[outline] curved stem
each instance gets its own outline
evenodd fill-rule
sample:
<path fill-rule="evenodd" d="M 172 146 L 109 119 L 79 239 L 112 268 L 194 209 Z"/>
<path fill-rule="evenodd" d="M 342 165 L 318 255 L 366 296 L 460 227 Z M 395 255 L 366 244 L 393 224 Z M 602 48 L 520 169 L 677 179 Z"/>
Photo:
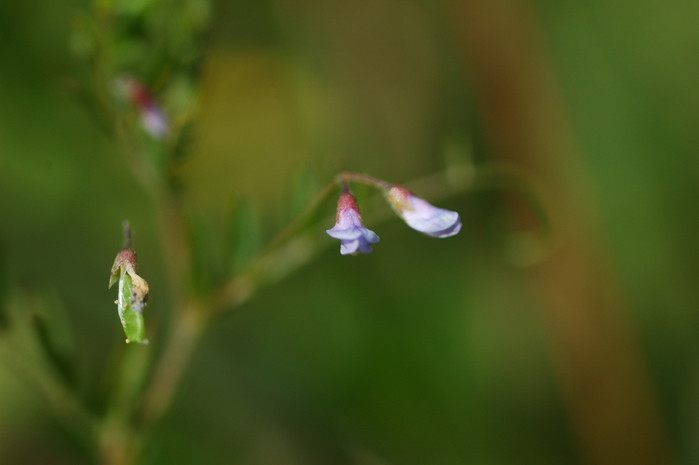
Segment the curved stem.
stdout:
<path fill-rule="evenodd" d="M 386 189 L 391 187 L 391 184 L 387 182 L 369 175 L 361 173 L 349 172 L 344 172 L 336 177 L 336 181 L 342 183 L 346 183 L 351 181 L 360 183 L 381 189 Z"/>

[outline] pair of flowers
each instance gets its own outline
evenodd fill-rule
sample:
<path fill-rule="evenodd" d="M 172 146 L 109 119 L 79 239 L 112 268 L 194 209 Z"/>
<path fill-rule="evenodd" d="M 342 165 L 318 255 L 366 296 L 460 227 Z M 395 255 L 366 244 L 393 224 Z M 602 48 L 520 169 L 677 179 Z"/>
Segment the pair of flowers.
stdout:
<path fill-rule="evenodd" d="M 383 185 L 382 189 L 385 197 L 395 212 L 413 229 L 433 237 L 441 238 L 453 236 L 459 232 L 462 226 L 459 213 L 435 207 L 423 199 L 416 196 L 404 187 L 397 185 Z M 336 223 L 333 228 L 326 231 L 329 236 L 341 240 L 340 254 L 347 255 L 360 253 L 371 253 L 373 245 L 380 240 L 377 234 L 364 226 L 355 196 L 346 189 L 339 198 L 337 212 Z"/>

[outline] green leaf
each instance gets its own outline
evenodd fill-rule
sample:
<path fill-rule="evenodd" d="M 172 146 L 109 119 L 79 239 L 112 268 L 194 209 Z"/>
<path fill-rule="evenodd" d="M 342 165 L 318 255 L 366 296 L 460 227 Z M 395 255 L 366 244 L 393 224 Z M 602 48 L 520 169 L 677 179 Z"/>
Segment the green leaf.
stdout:
<path fill-rule="evenodd" d="M 6 299 L 8 294 L 9 286 L 9 277 L 5 265 L 5 252 L 4 247 L 0 243 L 0 330 L 5 329 L 9 324 L 9 319 L 6 308 L 7 303 Z"/>
<path fill-rule="evenodd" d="M 145 339 L 145 325 L 142 311 L 145 303 L 142 299 L 138 297 L 138 293 L 134 289 L 134 282 L 130 273 L 121 270 L 121 276 L 119 280 L 119 290 L 117 303 L 119 317 L 127 338 L 127 342 L 145 343 L 149 342 Z"/>
<path fill-rule="evenodd" d="M 300 173 L 293 176 L 291 191 L 291 200 L 290 207 L 292 216 L 295 217 L 304 212 L 319 190 L 317 176 L 310 168 L 308 168 Z"/>
<path fill-rule="evenodd" d="M 60 333 L 68 328 L 62 328 L 55 322 L 56 318 L 51 318 L 46 315 L 39 313 L 34 313 L 31 320 L 36 334 L 39 346 L 49 362 L 68 385 L 74 385 L 76 380 L 75 363 L 74 353 L 70 351 L 65 340 L 68 335 Z M 62 308 L 53 307 L 54 312 L 51 316 L 56 317 L 55 313 L 62 312 Z"/>
<path fill-rule="evenodd" d="M 220 251 L 217 247 L 220 243 L 210 222 L 201 213 L 193 213 L 188 224 L 188 229 L 191 246 L 192 281 L 195 287 L 198 292 L 208 292 L 218 282 L 222 274 L 223 262 Z"/>
<path fill-rule="evenodd" d="M 230 260 L 230 266 L 233 271 L 237 271 L 249 262 L 257 253 L 260 250 L 262 242 L 262 228 L 260 216 L 258 210 L 248 200 L 241 200 L 238 204 L 233 215 L 232 223 L 232 234 Z"/>

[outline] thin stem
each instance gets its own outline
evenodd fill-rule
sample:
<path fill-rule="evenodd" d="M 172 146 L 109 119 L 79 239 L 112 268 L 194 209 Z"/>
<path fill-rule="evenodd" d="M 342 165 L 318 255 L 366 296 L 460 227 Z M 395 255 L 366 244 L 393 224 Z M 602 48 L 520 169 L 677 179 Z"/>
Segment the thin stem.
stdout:
<path fill-rule="evenodd" d="M 343 172 L 336 177 L 336 181 L 341 184 L 346 185 L 346 183 L 351 181 L 360 183 L 381 189 L 385 189 L 390 188 L 392 184 L 382 180 L 363 173 Z"/>
<path fill-rule="evenodd" d="M 204 333 L 207 326 L 207 321 L 202 310 L 197 305 L 192 305 L 183 311 L 175 320 L 173 330 L 164 349 L 163 354 L 154 370 L 154 374 L 143 396 L 141 423 L 146 427 L 158 420 L 171 404 L 176 391 L 199 341 Z"/>
<path fill-rule="evenodd" d="M 133 247 L 133 232 L 129 220 L 122 221 L 122 226 L 124 238 L 124 249 L 131 248 Z"/>
<path fill-rule="evenodd" d="M 160 230 L 162 250 L 168 275 L 169 290 L 172 301 L 182 310 L 191 298 L 191 284 L 190 280 L 191 264 L 191 252 L 186 227 L 187 221 L 181 205 L 175 194 L 168 189 L 164 182 L 160 190 L 153 194 L 154 207 L 158 216 L 158 225 Z"/>

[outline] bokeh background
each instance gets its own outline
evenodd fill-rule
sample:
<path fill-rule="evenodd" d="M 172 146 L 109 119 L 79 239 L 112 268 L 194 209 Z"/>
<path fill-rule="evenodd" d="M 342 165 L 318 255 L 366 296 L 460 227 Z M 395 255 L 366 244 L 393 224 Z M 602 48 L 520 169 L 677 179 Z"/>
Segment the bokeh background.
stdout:
<path fill-rule="evenodd" d="M 544 193 L 541 203 L 563 205 L 562 229 L 553 226 L 550 255 L 527 251 L 521 202 L 503 200 L 503 188 L 467 189 L 438 203 L 460 212 L 465 226 L 459 236 L 441 241 L 421 236 L 396 219 L 370 226 L 383 238 L 370 256 L 340 257 L 337 244 L 318 231 L 327 246 L 319 258 L 217 323 L 197 352 L 173 406 L 151 437 L 143 463 L 254 464 L 488 464 L 668 463 L 699 464 L 699 270 L 697 194 L 699 135 L 699 3 L 693 0 L 453 2 L 362 0 L 354 2 L 248 0 L 215 4 L 205 54 L 200 116 L 192 149 L 181 168 L 188 208 L 197 225 L 196 235 L 214 261 L 229 248 L 231 211 L 244 200 L 261 219 L 261 243 L 292 218 L 299 184 L 312 193 L 343 169 L 365 172 L 401 183 L 454 166 L 506 162 L 532 173 Z M 103 369 L 124 348 L 111 292 L 106 290 L 109 268 L 121 244 L 121 220 L 129 218 L 135 230 L 141 272 L 152 283 L 147 321 L 166 321 L 170 304 L 158 290 L 166 284 L 152 205 L 127 170 L 119 142 L 107 134 L 71 90 L 81 65 L 71 52 L 71 28 L 82 1 L 6 0 L 0 3 L 0 243 L 8 296 L 21 288 L 32 304 L 59 308 L 76 350 L 80 393 L 97 404 L 111 377 Z M 91 463 L 79 440 L 56 420 L 42 397 L 0 364 L 0 464 Z M 358 189 L 368 215 L 386 208 Z M 333 224 L 333 205 L 328 205 L 328 228 Z"/>

